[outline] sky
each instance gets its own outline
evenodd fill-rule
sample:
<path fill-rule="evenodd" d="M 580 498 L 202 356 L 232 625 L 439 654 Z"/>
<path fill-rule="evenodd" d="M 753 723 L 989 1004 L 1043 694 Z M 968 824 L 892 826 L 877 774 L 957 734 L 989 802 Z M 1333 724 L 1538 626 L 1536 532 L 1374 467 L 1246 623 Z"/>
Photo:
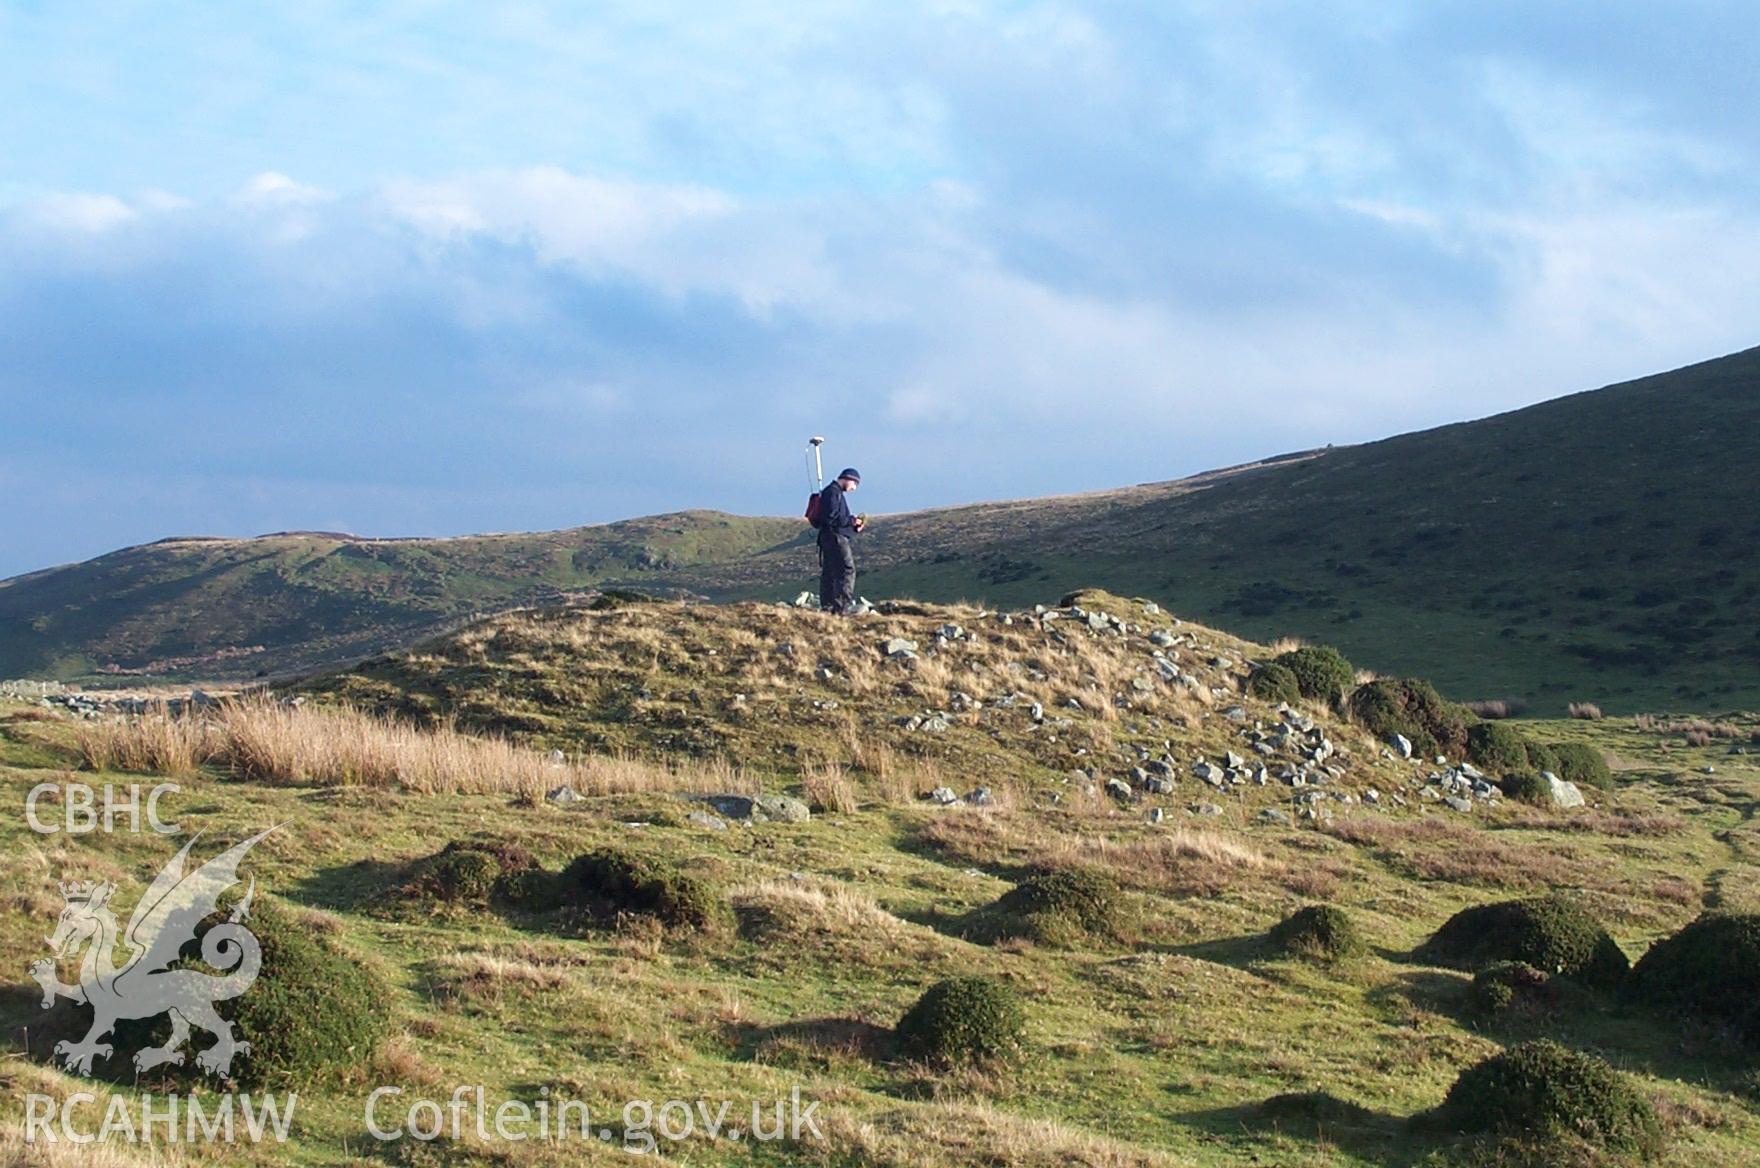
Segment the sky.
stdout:
<path fill-rule="evenodd" d="M 296 528 L 407 536 L 549 529 L 688 508 L 795 515 L 805 503 L 804 439 L 824 434 L 830 469 L 856 464 L 871 513 L 1158 481 L 1273 454 L 1470 419 L 1760 345 L 1760 23 L 1742 3 L 1121 1 L 1116 3 L 846 2 L 231 5 L 0 0 L 0 553 L 0 578 L 176 534 L 248 535 Z"/>

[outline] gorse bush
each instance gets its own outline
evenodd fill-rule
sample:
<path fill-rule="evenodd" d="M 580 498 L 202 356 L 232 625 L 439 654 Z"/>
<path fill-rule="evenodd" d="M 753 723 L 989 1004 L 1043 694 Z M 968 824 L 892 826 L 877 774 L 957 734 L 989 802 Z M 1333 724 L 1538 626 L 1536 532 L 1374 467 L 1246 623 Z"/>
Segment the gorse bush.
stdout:
<path fill-rule="evenodd" d="M 651 916 L 668 927 L 705 929 L 727 924 L 731 916 L 721 890 L 708 880 L 667 861 L 614 849 L 604 849 L 579 855 L 562 873 L 558 881 L 561 898 L 570 906 L 602 921 L 623 913 Z"/>
<path fill-rule="evenodd" d="M 1288 955 L 1314 961 L 1333 961 L 1360 953 L 1366 946 L 1352 918 L 1342 909 L 1327 905 L 1311 905 L 1298 910 L 1269 931 L 1268 939 L 1275 948 Z"/>
<path fill-rule="evenodd" d="M 1622 997 L 1634 1004 L 1671 1016 L 1687 1015 L 1732 1026 L 1738 1037 L 1760 1050 L 1760 914 L 1707 913 L 1652 946 L 1637 963 L 1622 988 Z"/>
<path fill-rule="evenodd" d="M 1521 961 L 1502 961 L 1483 968 L 1475 976 L 1468 990 L 1467 1005 L 1469 1014 L 1485 1021 L 1514 1014 L 1539 1014 L 1550 1010 L 1561 998 L 1564 992 L 1559 982 L 1545 971 Z"/>
<path fill-rule="evenodd" d="M 487 901 L 502 873 L 500 864 L 487 852 L 475 850 L 453 850 L 449 844 L 449 849 L 436 858 L 432 870 L 434 884 L 444 899 L 454 901 Z"/>
<path fill-rule="evenodd" d="M 1502 722 L 1488 721 L 1469 726 L 1467 733 L 1466 755 L 1476 765 L 1495 775 L 1506 774 L 1528 766 L 1527 740 L 1517 729 Z"/>
<path fill-rule="evenodd" d="M 339 946 L 274 901 L 258 897 L 243 925 L 256 939 L 261 955 L 257 977 L 241 995 L 216 1004 L 216 1010 L 230 1022 L 238 1051 L 228 1071 L 239 1086 L 283 1088 L 330 1081 L 371 1061 L 390 1032 L 390 991 L 383 981 Z M 118 1050 L 164 1044 L 172 1032 L 167 1015 L 117 1026 Z M 193 1077 L 195 1055 L 210 1039 L 198 1027 L 184 1050 L 186 1057 L 178 1074 Z M 230 910 L 210 915 L 197 930 L 197 942 L 212 929 L 227 926 Z M 207 965 L 187 955 L 172 968 L 207 971 Z"/>
<path fill-rule="evenodd" d="M 979 913 L 971 933 L 976 939 L 989 940 L 1018 937 L 1053 946 L 1073 946 L 1095 938 L 1114 940 L 1123 933 L 1127 917 L 1123 896 L 1113 879 L 1094 869 L 1062 869 L 1032 875 Z"/>
<path fill-rule="evenodd" d="M 1301 696 L 1335 705 L 1339 703 L 1354 684 L 1355 668 L 1337 650 L 1329 646 L 1305 646 L 1279 655 L 1272 663 L 1289 671 L 1296 680 Z"/>
<path fill-rule="evenodd" d="M 941 982 L 927 990 L 897 1023 L 896 1034 L 901 1051 L 908 1057 L 944 1064 L 997 1062 L 1012 1059 L 1024 1049 L 1026 1014 L 1021 998 L 1011 987 L 994 979 L 978 976 L 961 976 Z"/>
<path fill-rule="evenodd" d="M 1511 799 L 1530 804 L 1543 806 L 1551 802 L 1550 786 L 1541 773 L 1533 771 L 1516 771 L 1501 778 L 1499 785 L 1505 796 Z"/>
<path fill-rule="evenodd" d="M 1274 662 L 1258 667 L 1248 678 L 1247 689 L 1249 694 L 1271 704 L 1292 704 L 1300 700 L 1302 694 L 1296 674 L 1284 665 Z"/>
<path fill-rule="evenodd" d="M 1527 767 L 1537 773 L 1548 772 L 1561 775 L 1561 765 L 1557 751 L 1550 745 L 1529 740 L 1526 744 Z"/>
<path fill-rule="evenodd" d="M 1614 988 L 1628 969 L 1629 960 L 1597 920 L 1577 902 L 1555 895 L 1471 907 L 1454 915 L 1417 951 L 1416 957 L 1437 964 L 1476 970 L 1498 961 L 1519 961 L 1597 988 Z"/>
<path fill-rule="evenodd" d="M 1495 1133 L 1530 1138 L 1573 1138 L 1618 1151 L 1650 1156 L 1662 1149 L 1662 1128 L 1651 1106 L 1625 1078 L 1602 1060 L 1547 1041 L 1535 1041 L 1501 1052 L 1462 1072 L 1434 1117 L 1444 1125 L 1458 1131 Z"/>
<path fill-rule="evenodd" d="M 449 842 L 442 850 L 411 865 L 405 882 L 394 890 L 394 896 L 403 901 L 432 902 L 480 906 L 491 902 L 504 907 L 530 908 L 541 907 L 539 892 L 555 878 L 519 845 L 501 841 L 475 840 Z"/>
<path fill-rule="evenodd" d="M 1612 772 L 1603 755 L 1593 746 L 1582 743 L 1558 743 L 1550 745 L 1557 764 L 1554 772 L 1561 778 L 1580 785 L 1586 785 L 1608 790 L 1613 784 Z"/>
<path fill-rule="evenodd" d="M 1415 754 L 1427 756 L 1443 753 L 1452 758 L 1463 757 L 1466 749 L 1469 715 L 1460 707 L 1444 700 L 1427 681 L 1409 678 L 1381 678 L 1357 688 L 1349 699 L 1350 715 L 1367 730 L 1384 741 L 1399 733 L 1412 742 Z"/>

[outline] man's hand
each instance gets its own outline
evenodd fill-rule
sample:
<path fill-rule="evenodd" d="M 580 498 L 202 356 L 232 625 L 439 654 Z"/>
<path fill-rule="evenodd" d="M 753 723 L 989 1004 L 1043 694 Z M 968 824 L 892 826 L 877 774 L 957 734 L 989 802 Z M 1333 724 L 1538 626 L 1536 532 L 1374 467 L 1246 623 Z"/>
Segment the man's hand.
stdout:
<path fill-rule="evenodd" d="M 866 519 L 858 516 L 853 523 L 854 530 L 858 532 L 862 531 L 866 525 Z"/>

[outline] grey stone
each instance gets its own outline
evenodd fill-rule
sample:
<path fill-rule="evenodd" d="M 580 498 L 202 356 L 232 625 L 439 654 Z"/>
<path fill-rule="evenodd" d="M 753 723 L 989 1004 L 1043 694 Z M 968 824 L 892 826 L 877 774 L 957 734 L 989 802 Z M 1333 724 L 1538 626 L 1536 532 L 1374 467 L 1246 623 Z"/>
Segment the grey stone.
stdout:
<path fill-rule="evenodd" d="M 1280 825 L 1289 825 L 1293 822 L 1289 814 L 1281 809 L 1268 807 L 1261 810 L 1256 818 L 1264 822 Z"/>
<path fill-rule="evenodd" d="M 1172 633 L 1164 629 L 1155 629 L 1149 635 L 1150 642 L 1161 647 L 1170 647 L 1174 644 L 1176 639 Z"/>
<path fill-rule="evenodd" d="M 966 803 L 978 806 L 990 806 L 996 802 L 991 788 L 987 787 L 978 787 L 966 796 Z"/>
<path fill-rule="evenodd" d="M 1105 781 L 1104 788 L 1106 793 L 1115 799 L 1125 803 L 1135 798 L 1129 785 L 1115 777 L 1110 777 Z"/>
<path fill-rule="evenodd" d="M 1583 806 L 1586 801 L 1580 790 L 1574 783 L 1563 780 L 1551 772 L 1543 772 L 1542 778 L 1547 782 L 1549 799 L 1555 807 L 1566 808 Z"/>
<path fill-rule="evenodd" d="M 801 822 L 811 819 L 810 809 L 806 803 L 794 797 L 785 795 L 761 795 L 754 800 L 754 819 L 760 815 L 765 819 L 783 822 Z"/>
<path fill-rule="evenodd" d="M 1160 807 L 1153 807 L 1148 814 L 1148 822 L 1152 823 L 1159 823 L 1163 821 L 1164 817 L 1164 810 Z"/>
<path fill-rule="evenodd" d="M 1399 734 L 1394 734 L 1389 741 L 1391 746 L 1397 755 L 1403 759 L 1410 759 L 1413 754 L 1413 746 L 1409 739 Z"/>
<path fill-rule="evenodd" d="M 585 801 L 586 797 L 577 792 L 569 785 L 564 784 L 549 791 L 546 795 L 546 801 L 557 806 L 566 807 Z"/>
<path fill-rule="evenodd" d="M 1210 817 L 1223 815 L 1223 808 L 1219 805 L 1212 803 L 1201 803 L 1194 806 L 1192 809 L 1195 815 Z"/>
<path fill-rule="evenodd" d="M 880 645 L 880 650 L 883 655 L 889 658 L 900 658 L 915 655 L 918 646 L 917 642 L 905 638 L 895 637 L 884 640 Z"/>
<path fill-rule="evenodd" d="M 1458 812 L 1469 812 L 1474 808 L 1470 799 L 1452 795 L 1443 799 L 1445 805 Z"/>
<path fill-rule="evenodd" d="M 943 805 L 950 805 L 959 801 L 956 793 L 950 788 L 944 786 L 935 788 L 930 792 L 929 797 L 933 802 Z"/>
<path fill-rule="evenodd" d="M 719 817 L 708 812 L 698 810 L 687 814 L 687 821 L 692 825 L 715 831 L 725 831 L 728 827 L 727 822 Z"/>

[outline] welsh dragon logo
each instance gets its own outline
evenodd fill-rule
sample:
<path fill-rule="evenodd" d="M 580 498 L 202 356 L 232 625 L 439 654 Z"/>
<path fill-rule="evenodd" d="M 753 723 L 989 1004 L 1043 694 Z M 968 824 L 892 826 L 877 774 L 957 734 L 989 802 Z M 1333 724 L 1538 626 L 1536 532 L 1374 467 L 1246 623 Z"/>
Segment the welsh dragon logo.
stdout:
<path fill-rule="evenodd" d="M 199 835 L 193 838 L 166 864 L 137 903 L 125 930 L 121 931 L 110 905 L 117 887 L 109 882 L 62 883 L 65 906 L 47 942 L 54 956 L 35 961 L 29 973 L 42 986 L 44 1009 L 60 997 L 93 1006 L 92 1026 L 80 1042 L 60 1041 L 54 1049 L 68 1071 L 89 1075 L 95 1056 L 111 1057 L 114 1047 L 104 1040 L 119 1021 L 154 1018 L 169 1013 L 172 1031 L 165 1045 L 140 1049 L 132 1059 L 137 1072 L 185 1062 L 183 1047 L 194 1027 L 214 1034 L 216 1042 L 194 1056 L 197 1067 L 219 1079 L 229 1074 L 233 1056 L 249 1051 L 249 1043 L 234 1040 L 231 1025 L 215 1011 L 215 1003 L 236 998 L 252 986 L 261 966 L 261 950 L 257 939 L 244 925 L 254 893 L 254 878 L 227 920 L 210 927 L 201 940 L 201 959 L 223 975 L 172 967 L 204 918 L 217 911 L 220 896 L 240 881 L 236 870 L 246 854 L 274 827 L 241 842 L 185 875 L 185 862 Z M 78 984 L 61 983 L 55 964 L 84 948 Z M 114 960 L 119 939 L 132 954 L 118 967 Z"/>

